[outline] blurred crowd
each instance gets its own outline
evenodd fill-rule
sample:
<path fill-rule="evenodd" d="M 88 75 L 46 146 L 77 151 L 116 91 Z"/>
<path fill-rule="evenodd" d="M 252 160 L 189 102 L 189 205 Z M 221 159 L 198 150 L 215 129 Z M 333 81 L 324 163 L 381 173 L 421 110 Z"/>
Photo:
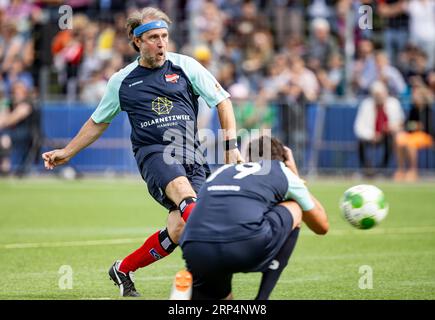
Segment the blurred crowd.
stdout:
<path fill-rule="evenodd" d="M 435 91 L 435 2 L 430 0 L 224 0 L 151 1 L 73 0 L 68 1 L 52 0 L 1 0 L 0 5 L 0 50 L 1 88 L 5 96 L 9 95 L 12 82 L 20 80 L 31 90 L 37 83 L 42 60 L 49 60 L 50 72 L 56 76 L 49 78 L 48 93 L 66 94 L 72 99 L 97 104 L 111 74 L 135 58 L 135 53 L 129 45 L 125 29 L 126 18 L 132 10 L 149 5 L 159 6 L 173 17 L 171 50 L 194 56 L 208 67 L 227 89 L 240 83 L 251 98 L 253 92 L 261 101 L 274 99 L 281 94 L 293 99 L 318 100 L 323 98 L 350 95 L 368 95 L 370 84 L 377 80 L 385 81 L 392 95 L 410 97 L 412 86 L 423 84 Z M 62 4 L 70 5 L 73 15 L 69 29 L 60 30 L 64 12 L 58 10 Z M 362 5 L 369 5 L 373 13 L 372 25 L 360 25 L 366 17 L 361 9 Z M 50 43 L 45 48 L 38 42 Z"/>
<path fill-rule="evenodd" d="M 431 106 L 435 88 L 435 1 L 429 0 L 170 0 L 153 1 L 149 0 L 0 0 L 0 97 L 2 101 L 0 113 L 9 108 L 15 99 L 13 86 L 17 84 L 25 88 L 27 101 L 35 101 L 35 97 L 61 96 L 68 101 L 79 101 L 94 105 L 101 99 L 110 76 L 135 58 L 136 54 L 129 44 L 125 28 L 126 18 L 132 10 L 147 6 L 157 6 L 166 11 L 172 20 L 170 50 L 193 56 L 212 72 L 225 89 L 231 93 L 237 107 L 238 126 L 244 128 L 271 127 L 278 116 L 270 106 L 273 102 L 300 108 L 308 103 L 321 101 L 330 102 L 352 97 L 361 100 L 370 96 L 374 90 L 373 83 L 384 83 L 388 95 L 410 104 L 400 106 L 402 110 L 410 110 L 416 91 L 425 91 L 425 103 Z M 59 7 L 65 4 L 72 8 L 72 28 L 61 29 L 59 20 L 66 11 L 60 11 Z M 205 127 L 211 119 L 212 115 L 205 112 L 199 122 Z M 6 126 L 0 115 L 0 130 Z M 405 116 L 400 129 L 405 129 Z"/>

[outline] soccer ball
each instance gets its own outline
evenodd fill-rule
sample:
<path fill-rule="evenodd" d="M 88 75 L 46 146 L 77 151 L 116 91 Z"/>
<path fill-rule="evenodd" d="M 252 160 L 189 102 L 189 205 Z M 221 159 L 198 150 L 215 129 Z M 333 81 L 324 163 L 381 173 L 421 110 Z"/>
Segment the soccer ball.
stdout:
<path fill-rule="evenodd" d="M 340 201 L 340 209 L 345 220 L 355 227 L 361 229 L 369 229 L 380 223 L 386 216 L 388 212 L 388 204 L 385 199 L 384 194 L 380 189 L 372 185 L 356 185 L 345 191 Z"/>

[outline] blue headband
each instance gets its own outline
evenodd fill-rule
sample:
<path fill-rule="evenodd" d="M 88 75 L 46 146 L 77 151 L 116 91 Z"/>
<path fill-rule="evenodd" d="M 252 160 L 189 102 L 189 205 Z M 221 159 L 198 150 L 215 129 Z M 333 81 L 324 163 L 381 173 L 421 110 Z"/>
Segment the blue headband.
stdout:
<path fill-rule="evenodd" d="M 168 24 L 163 20 L 155 20 L 157 21 L 152 21 L 148 23 L 140 25 L 133 30 L 133 33 L 135 37 L 139 37 L 142 34 L 150 30 L 155 29 L 164 28 L 168 29 Z"/>

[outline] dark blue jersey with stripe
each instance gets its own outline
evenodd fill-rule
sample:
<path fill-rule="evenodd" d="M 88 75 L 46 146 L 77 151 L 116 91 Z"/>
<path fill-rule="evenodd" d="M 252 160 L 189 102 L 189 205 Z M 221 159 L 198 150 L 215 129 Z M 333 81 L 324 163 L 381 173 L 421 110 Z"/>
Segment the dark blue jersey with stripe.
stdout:
<path fill-rule="evenodd" d="M 105 94 L 99 105 L 93 114 L 92 119 L 97 123 L 110 123 L 117 114 L 122 111 L 126 111 L 132 129 L 131 137 L 134 153 L 141 152 L 142 156 L 154 152 L 162 152 L 167 145 L 181 147 L 184 152 L 187 145 L 193 149 L 198 147 L 198 142 L 195 136 L 197 130 L 196 123 L 198 111 L 198 97 L 201 96 L 210 106 L 214 107 L 229 96 L 212 75 L 197 61 L 187 56 L 173 53 L 167 53 L 167 59 L 161 67 L 151 69 L 141 66 L 137 60 L 127 66 L 112 76 L 108 83 Z M 193 153 L 190 153 L 187 158 L 193 157 Z"/>
<path fill-rule="evenodd" d="M 272 207 L 285 200 L 295 200 L 305 211 L 313 208 L 314 204 L 302 180 L 294 174 L 281 161 L 273 160 L 233 165 L 226 165 L 221 167 L 212 174 L 201 188 L 196 205 L 187 222 L 180 243 L 187 241 L 223 242 L 235 241 L 252 238 L 269 231 L 263 222 L 265 215 Z"/>

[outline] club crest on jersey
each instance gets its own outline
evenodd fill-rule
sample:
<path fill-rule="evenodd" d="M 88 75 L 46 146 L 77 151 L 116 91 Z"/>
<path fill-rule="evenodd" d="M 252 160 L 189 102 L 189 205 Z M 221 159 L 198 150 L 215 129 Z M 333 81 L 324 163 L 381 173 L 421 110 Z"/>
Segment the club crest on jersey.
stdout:
<path fill-rule="evenodd" d="M 165 74 L 165 78 L 166 82 L 177 83 L 180 76 L 179 75 L 174 73 L 175 74 Z"/>

